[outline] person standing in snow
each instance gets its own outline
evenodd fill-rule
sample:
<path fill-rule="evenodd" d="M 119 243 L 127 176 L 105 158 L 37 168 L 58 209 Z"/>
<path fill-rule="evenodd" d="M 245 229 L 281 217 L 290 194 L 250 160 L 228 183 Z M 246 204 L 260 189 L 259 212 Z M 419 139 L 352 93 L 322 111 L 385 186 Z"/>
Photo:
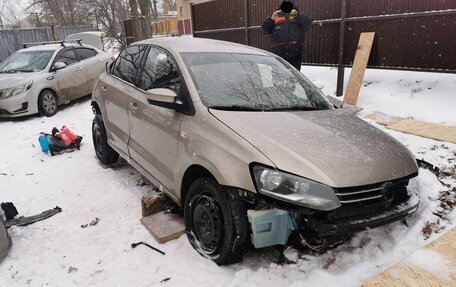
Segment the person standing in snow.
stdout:
<path fill-rule="evenodd" d="M 275 11 L 275 12 L 263 22 L 262 27 L 263 31 L 268 34 L 271 34 L 272 40 L 272 44 L 271 48 L 273 53 L 281 57 L 287 61 L 297 69 L 300 70 L 303 56 L 303 44 L 304 32 L 308 30 L 311 26 L 312 20 L 302 13 L 298 12 L 298 8 L 294 4 L 293 0 L 281 0 L 280 10 Z"/>

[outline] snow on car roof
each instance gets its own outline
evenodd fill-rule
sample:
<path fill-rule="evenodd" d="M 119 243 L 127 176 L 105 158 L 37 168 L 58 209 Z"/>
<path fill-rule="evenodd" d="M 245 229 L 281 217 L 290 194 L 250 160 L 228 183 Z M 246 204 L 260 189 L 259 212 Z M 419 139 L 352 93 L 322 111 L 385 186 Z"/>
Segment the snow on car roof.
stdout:
<path fill-rule="evenodd" d="M 66 37 L 68 37 L 76 35 L 82 35 L 80 34 L 87 35 L 91 35 L 102 36 L 103 34 L 103 32 L 97 31 L 85 31 L 87 32 L 82 32 L 71 34 Z"/>
<path fill-rule="evenodd" d="M 235 43 L 223 41 L 208 39 L 201 38 L 183 37 L 166 37 L 162 38 L 157 38 L 145 40 L 138 42 L 133 44 L 154 44 L 175 52 L 179 53 L 184 52 L 217 52 L 240 53 L 249 54 L 266 55 L 270 54 L 268 52 L 252 47 Z"/>

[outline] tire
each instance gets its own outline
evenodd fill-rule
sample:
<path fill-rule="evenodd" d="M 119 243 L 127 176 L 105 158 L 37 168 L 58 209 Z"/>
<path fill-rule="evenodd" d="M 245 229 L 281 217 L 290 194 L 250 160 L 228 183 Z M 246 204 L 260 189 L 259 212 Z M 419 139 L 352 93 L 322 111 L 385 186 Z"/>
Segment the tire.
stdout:
<path fill-rule="evenodd" d="M 184 213 L 186 228 L 186 232 L 189 240 L 194 249 L 204 257 L 213 260 L 216 264 L 221 265 L 236 263 L 242 258 L 243 250 L 239 247 L 235 247 L 236 230 L 232 213 L 230 206 L 230 201 L 219 185 L 213 180 L 209 178 L 199 178 L 189 188 L 185 201 Z"/>
<path fill-rule="evenodd" d="M 94 147 L 97 157 L 101 163 L 105 165 L 109 165 L 113 164 L 117 162 L 119 158 L 119 154 L 108 145 L 106 133 L 103 120 L 101 115 L 97 114 L 94 118 L 92 125 L 92 135 Z"/>
<path fill-rule="evenodd" d="M 58 100 L 57 96 L 53 91 L 49 90 L 43 90 L 40 94 L 38 100 L 38 109 L 41 114 L 46 116 L 47 117 L 51 117 L 57 113 L 58 109 Z"/>

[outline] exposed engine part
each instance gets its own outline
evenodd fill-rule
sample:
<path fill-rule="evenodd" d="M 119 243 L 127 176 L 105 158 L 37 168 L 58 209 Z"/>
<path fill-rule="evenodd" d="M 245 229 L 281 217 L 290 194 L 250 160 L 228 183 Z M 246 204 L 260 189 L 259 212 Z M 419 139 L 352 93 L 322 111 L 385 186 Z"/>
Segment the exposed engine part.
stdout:
<path fill-rule="evenodd" d="M 307 247 L 315 251 L 319 251 L 327 247 L 328 245 L 328 240 L 325 238 L 313 238 L 315 237 L 305 238 L 300 232 L 299 235 L 301 240 L 301 244 L 305 247 Z"/>

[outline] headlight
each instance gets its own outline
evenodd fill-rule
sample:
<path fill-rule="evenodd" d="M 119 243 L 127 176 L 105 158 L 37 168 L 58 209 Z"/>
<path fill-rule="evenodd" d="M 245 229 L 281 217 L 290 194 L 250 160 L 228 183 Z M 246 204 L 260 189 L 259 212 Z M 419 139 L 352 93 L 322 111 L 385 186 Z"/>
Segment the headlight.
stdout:
<path fill-rule="evenodd" d="M 260 193 L 271 197 L 317 210 L 329 211 L 340 207 L 341 205 L 334 191 L 331 187 L 315 182 L 311 180 L 259 165 L 252 165 L 252 172 L 256 186 L 256 187 Z"/>
<path fill-rule="evenodd" d="M 29 83 L 17 86 L 10 88 L 4 90 L 2 98 L 4 99 L 21 94 L 28 90 L 32 87 L 33 83 L 33 81 L 29 82 Z"/>

